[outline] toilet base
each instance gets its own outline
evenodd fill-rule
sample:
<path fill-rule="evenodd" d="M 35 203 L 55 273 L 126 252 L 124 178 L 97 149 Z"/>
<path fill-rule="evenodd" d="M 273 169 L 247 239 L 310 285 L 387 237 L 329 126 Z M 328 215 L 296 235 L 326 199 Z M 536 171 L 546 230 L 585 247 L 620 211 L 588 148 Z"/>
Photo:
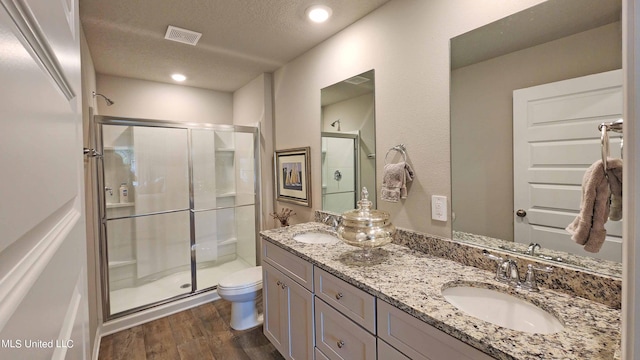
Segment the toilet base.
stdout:
<path fill-rule="evenodd" d="M 235 330 L 246 330 L 263 324 L 263 316 L 258 314 L 255 300 L 250 301 L 242 302 L 232 302 L 231 307 L 231 319 L 230 326 Z"/>

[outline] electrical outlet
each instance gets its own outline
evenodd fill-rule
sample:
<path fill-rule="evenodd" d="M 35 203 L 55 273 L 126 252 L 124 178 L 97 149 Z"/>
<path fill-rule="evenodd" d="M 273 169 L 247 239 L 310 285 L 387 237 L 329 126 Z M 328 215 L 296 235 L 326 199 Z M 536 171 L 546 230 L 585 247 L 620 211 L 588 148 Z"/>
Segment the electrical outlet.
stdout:
<path fill-rule="evenodd" d="M 447 221 L 447 196 L 442 196 L 432 195 L 432 199 L 431 203 L 432 207 L 431 211 L 433 220 L 443 221 Z"/>

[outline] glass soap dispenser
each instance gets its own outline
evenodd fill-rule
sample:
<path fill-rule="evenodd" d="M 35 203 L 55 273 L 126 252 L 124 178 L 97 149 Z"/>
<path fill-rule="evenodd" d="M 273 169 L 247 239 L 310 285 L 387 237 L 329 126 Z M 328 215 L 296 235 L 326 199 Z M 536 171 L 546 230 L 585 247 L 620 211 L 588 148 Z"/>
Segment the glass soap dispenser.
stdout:
<path fill-rule="evenodd" d="M 396 229 L 390 220 L 390 214 L 385 211 L 371 209 L 372 202 L 368 200 L 368 191 L 364 186 L 361 193 L 361 200 L 357 202 L 358 208 L 343 213 L 341 222 L 337 229 L 338 237 L 346 243 L 363 249 L 363 257 L 370 257 L 372 249 L 383 246 L 392 242 Z"/>

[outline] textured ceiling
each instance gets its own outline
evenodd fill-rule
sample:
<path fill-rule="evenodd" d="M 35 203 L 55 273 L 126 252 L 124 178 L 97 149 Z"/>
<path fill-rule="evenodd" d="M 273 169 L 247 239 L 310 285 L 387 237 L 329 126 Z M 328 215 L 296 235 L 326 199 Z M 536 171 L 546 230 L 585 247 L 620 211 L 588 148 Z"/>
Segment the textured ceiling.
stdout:
<path fill-rule="evenodd" d="M 333 8 L 333 15 L 326 24 L 314 24 L 305 19 L 305 9 L 319 1 L 312 0 L 80 0 L 80 17 L 97 73 L 162 82 L 172 83 L 170 75 L 177 72 L 182 73 L 188 77 L 185 85 L 223 91 L 235 91 L 264 72 L 272 72 L 371 12 L 390 0 L 325 0 L 321 2 Z M 169 24 L 204 34 L 196 46 L 165 40 L 164 35 Z"/>

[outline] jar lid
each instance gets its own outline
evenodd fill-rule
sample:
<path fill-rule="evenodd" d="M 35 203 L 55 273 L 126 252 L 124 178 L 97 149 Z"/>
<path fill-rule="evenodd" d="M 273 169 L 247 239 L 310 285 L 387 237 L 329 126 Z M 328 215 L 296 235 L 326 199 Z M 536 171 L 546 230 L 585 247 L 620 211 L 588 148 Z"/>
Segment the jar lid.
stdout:
<path fill-rule="evenodd" d="M 341 223 L 337 230 L 338 237 L 349 245 L 365 248 L 372 248 L 386 245 L 391 242 L 396 231 L 395 227 L 390 220 L 390 214 L 384 211 L 371 209 L 372 204 L 368 199 L 368 192 L 366 188 L 362 188 L 362 197 L 358 204 L 358 208 L 347 212 L 343 213 Z"/>
<path fill-rule="evenodd" d="M 368 191 L 366 187 L 363 187 L 361 194 L 361 200 L 357 201 L 358 208 L 353 210 L 347 211 L 342 214 L 343 221 L 346 221 L 358 223 L 362 223 L 363 226 L 367 226 L 372 223 L 384 222 L 390 219 L 390 215 L 388 212 L 379 210 L 371 209 L 372 202 L 368 200 Z"/>

